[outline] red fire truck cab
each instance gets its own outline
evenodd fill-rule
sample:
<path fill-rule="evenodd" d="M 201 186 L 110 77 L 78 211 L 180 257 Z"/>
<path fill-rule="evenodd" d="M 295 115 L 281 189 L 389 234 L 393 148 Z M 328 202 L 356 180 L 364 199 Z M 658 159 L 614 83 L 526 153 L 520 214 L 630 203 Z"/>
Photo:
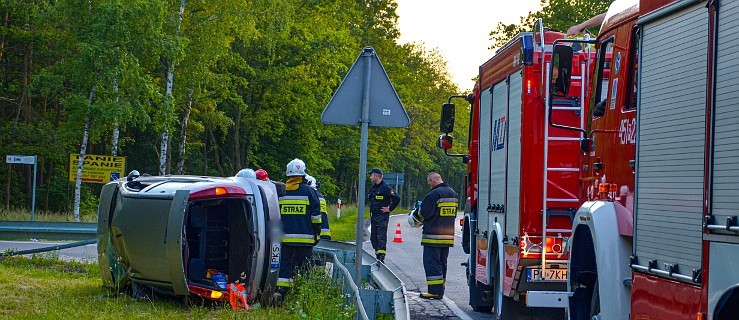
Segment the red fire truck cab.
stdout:
<path fill-rule="evenodd" d="M 587 199 L 575 216 L 569 254 L 568 282 L 570 319 L 737 319 L 739 312 L 739 186 L 736 182 L 739 177 L 739 88 L 736 46 L 739 42 L 739 0 L 699 1 L 617 0 L 610 6 L 595 44 L 597 56 L 588 95 L 590 110 L 581 150 L 585 156 L 581 194 Z M 555 58 L 560 51 L 567 55 L 568 47 L 555 45 Z"/>
<path fill-rule="evenodd" d="M 571 59 L 551 61 L 552 44 L 555 40 L 564 38 L 564 34 L 544 29 L 539 21 L 539 31 L 519 34 L 481 66 L 474 93 L 466 97 L 471 104 L 470 131 L 467 154 L 460 154 L 468 166 L 466 181 L 467 195 L 463 233 L 463 247 L 469 258 L 466 264 L 471 306 L 477 311 L 494 311 L 499 318 L 512 319 L 518 316 L 535 316 L 539 319 L 561 319 L 565 318 L 567 267 L 566 244 L 571 232 L 572 219 L 581 202 L 579 183 L 581 176 L 580 133 L 547 126 L 549 119 L 581 129 L 587 112 L 582 97 L 587 52 L 573 54 Z M 455 107 L 451 99 L 442 108 L 440 147 L 450 149 Z M 558 76 L 551 82 L 546 81 L 551 63 L 556 64 Z M 571 94 L 553 98 L 550 93 L 562 90 L 566 85 Z M 562 83 L 564 73 L 570 80 Z M 554 105 L 548 113 L 547 104 Z"/>

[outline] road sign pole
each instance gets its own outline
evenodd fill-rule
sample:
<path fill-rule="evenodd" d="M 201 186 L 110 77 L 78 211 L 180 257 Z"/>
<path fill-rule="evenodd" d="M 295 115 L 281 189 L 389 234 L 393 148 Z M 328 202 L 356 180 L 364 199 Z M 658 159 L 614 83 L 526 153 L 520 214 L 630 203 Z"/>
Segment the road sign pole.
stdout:
<path fill-rule="evenodd" d="M 364 62 L 364 76 L 362 96 L 361 140 L 360 154 L 358 212 L 356 230 L 357 230 L 355 266 L 355 283 L 359 288 L 361 284 L 361 275 L 363 244 L 363 227 L 365 203 L 366 166 L 367 158 L 368 133 L 369 117 L 369 107 L 371 59 L 374 53 L 372 47 L 365 47 L 363 52 Z"/>
<path fill-rule="evenodd" d="M 34 155 L 34 162 L 33 164 L 34 168 L 33 181 L 32 202 L 32 214 L 31 221 L 35 221 L 35 216 L 36 196 L 36 189 L 37 169 L 37 155 Z"/>

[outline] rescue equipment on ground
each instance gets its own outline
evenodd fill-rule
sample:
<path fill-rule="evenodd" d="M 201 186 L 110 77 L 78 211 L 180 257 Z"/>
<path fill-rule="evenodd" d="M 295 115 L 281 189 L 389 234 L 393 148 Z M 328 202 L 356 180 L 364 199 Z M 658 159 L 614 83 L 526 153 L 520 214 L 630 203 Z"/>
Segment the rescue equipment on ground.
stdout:
<path fill-rule="evenodd" d="M 248 294 L 246 288 L 242 284 L 238 283 L 232 283 L 228 285 L 229 289 L 229 300 L 232 310 L 237 310 L 242 309 L 249 310 L 250 308 L 247 299 Z"/>

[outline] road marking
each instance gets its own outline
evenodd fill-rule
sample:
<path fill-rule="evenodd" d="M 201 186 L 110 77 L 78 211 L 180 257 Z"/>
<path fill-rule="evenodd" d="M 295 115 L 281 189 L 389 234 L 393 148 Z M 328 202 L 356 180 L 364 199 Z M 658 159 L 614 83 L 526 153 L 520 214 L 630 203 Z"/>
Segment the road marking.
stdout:
<path fill-rule="evenodd" d="M 460 309 L 454 301 L 446 297 L 442 297 L 442 301 L 456 316 L 463 320 L 472 320 L 472 318 L 466 314 L 463 310 Z"/>

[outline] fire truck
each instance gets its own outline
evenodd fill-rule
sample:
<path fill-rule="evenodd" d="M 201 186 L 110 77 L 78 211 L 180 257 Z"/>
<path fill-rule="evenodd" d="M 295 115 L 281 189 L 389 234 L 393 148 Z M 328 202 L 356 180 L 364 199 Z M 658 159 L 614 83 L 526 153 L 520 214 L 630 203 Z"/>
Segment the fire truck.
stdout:
<path fill-rule="evenodd" d="M 493 311 L 498 318 L 513 319 L 519 316 L 535 316 L 539 319 L 560 319 L 565 317 L 567 268 L 566 244 L 571 232 L 572 219 L 581 202 L 579 187 L 581 176 L 580 133 L 548 126 L 549 119 L 570 126 L 583 127 L 587 111 L 582 98 L 587 80 L 581 77 L 587 67 L 585 52 L 572 55 L 569 61 L 552 61 L 552 45 L 555 40 L 564 38 L 564 34 L 545 29 L 538 20 L 534 32 L 522 33 L 511 40 L 479 68 L 479 78 L 471 95 L 452 96 L 442 107 L 441 134 L 438 144 L 449 156 L 461 156 L 468 167 L 466 180 L 467 198 L 463 223 L 463 250 L 470 256 L 465 264 L 472 308 L 477 311 Z M 455 111 L 452 98 L 464 98 L 471 104 L 470 129 L 467 154 L 450 154 Z M 551 83 L 561 83 L 563 74 L 568 74 L 570 95 L 551 97 L 547 73 L 551 63 L 556 63 L 558 76 Z"/>
<path fill-rule="evenodd" d="M 570 295 L 568 308 L 570 319 L 739 319 L 739 191 L 739 105 L 738 55 L 739 33 L 739 0 L 702 1 L 640 0 L 616 0 L 607 12 L 598 37 L 593 42 L 597 50 L 588 97 L 590 110 L 585 128 L 568 128 L 583 136 L 580 152 L 585 156 L 580 194 L 587 200 L 576 213 L 569 245 L 568 288 Z M 560 41 L 554 45 L 553 59 L 566 59 L 572 52 L 569 41 Z M 559 128 L 568 126 L 554 122 L 551 126 Z"/>

